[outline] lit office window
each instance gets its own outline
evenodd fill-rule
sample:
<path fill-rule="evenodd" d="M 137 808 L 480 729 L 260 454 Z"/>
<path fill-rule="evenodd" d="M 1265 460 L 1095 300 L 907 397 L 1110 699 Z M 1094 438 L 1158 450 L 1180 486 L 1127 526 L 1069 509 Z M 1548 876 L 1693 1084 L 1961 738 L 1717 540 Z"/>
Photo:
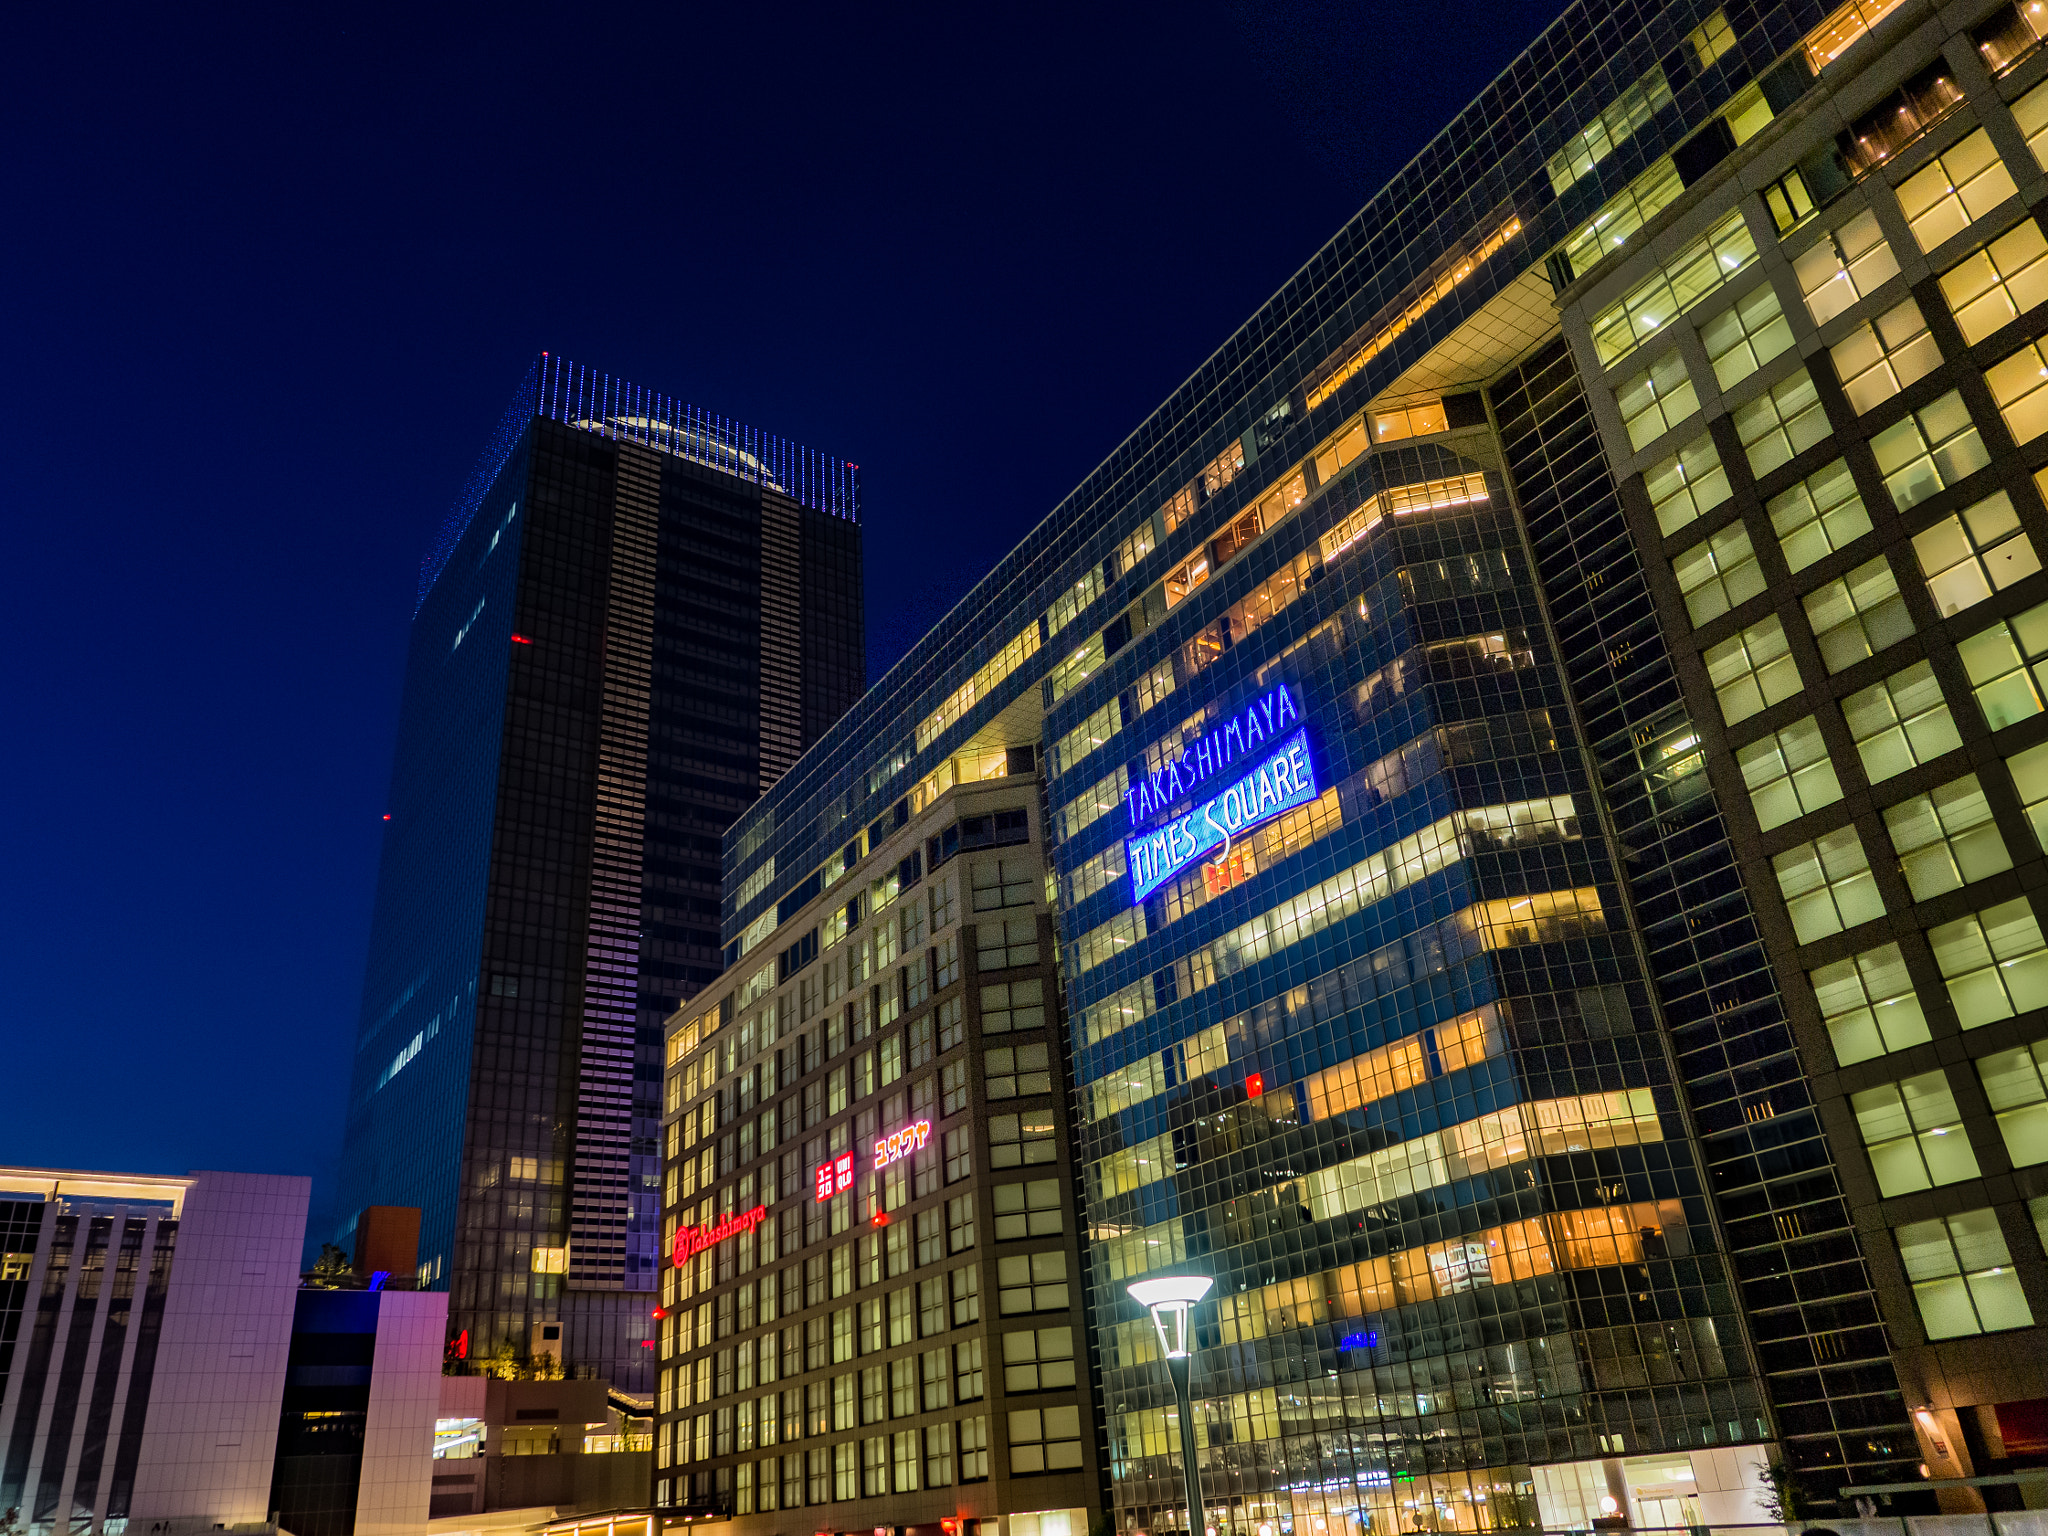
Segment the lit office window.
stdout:
<path fill-rule="evenodd" d="M 1994 1210 L 1987 1208 L 1902 1226 L 1894 1232 L 1921 1318 L 1930 1339 L 1952 1338 L 2027 1326 L 2034 1322 Z"/>
<path fill-rule="evenodd" d="M 1980 1170 L 1944 1073 L 1940 1069 L 1852 1094 L 1850 1100 L 1881 1194 L 1889 1197 L 1978 1177 Z"/>
<path fill-rule="evenodd" d="M 1931 929 L 1927 936 L 1962 1028 L 1967 1030 L 2048 1004 L 2048 948 L 2029 902 L 2022 896 Z"/>
<path fill-rule="evenodd" d="M 1881 916 L 1884 909 L 1861 840 L 1853 827 L 1844 827 L 1776 855 L 1772 862 L 1799 943 L 1808 943 Z"/>
<path fill-rule="evenodd" d="M 1899 1050 L 1932 1038 L 1898 944 L 1887 943 L 1808 973 L 1839 1064 L 1848 1065 Z"/>

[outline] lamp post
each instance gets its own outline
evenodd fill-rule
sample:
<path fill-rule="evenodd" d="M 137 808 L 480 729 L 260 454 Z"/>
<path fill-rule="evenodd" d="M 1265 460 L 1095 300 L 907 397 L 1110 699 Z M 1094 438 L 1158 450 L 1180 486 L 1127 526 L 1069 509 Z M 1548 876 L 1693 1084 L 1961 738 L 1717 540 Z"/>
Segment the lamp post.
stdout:
<path fill-rule="evenodd" d="M 1200 1492 L 1191 1397 L 1191 1349 L 1190 1313 L 1193 1305 L 1207 1294 L 1214 1282 L 1207 1276 L 1172 1276 L 1132 1283 L 1126 1288 L 1131 1297 L 1149 1309 L 1164 1355 L 1177 1400 L 1189 1536 L 1207 1536 Z"/>

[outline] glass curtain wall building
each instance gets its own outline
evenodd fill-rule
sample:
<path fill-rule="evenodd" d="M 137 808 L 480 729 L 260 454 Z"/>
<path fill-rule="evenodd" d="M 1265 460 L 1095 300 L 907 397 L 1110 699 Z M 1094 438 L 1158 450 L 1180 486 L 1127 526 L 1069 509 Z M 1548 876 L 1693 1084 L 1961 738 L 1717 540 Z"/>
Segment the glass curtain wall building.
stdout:
<path fill-rule="evenodd" d="M 1036 749 L 1055 879 L 1094 1359 L 1117 1530 L 1184 1524 L 1172 1390 L 1129 1280 L 1199 1272 L 1217 1283 L 1193 1318 L 1196 1451 L 1209 1522 L 1229 1533 L 1693 1526 L 1767 1520 L 1757 1464 L 1780 1461 L 1803 1507 L 1845 1514 L 1858 1491 L 2044 1460 L 2037 1135 L 2044 1091 L 2032 747 L 2043 731 L 2037 462 L 2048 372 L 2033 200 L 2043 193 L 2035 22 L 2006 4 L 1681 3 L 1575 5 L 1112 454 L 735 826 L 726 843 L 725 960 L 741 974 L 855 830 L 995 749 Z M 1946 1506 L 2014 1496 L 1951 1484 Z"/>
<path fill-rule="evenodd" d="M 449 1290 L 453 1354 L 529 1356 L 541 1325 L 560 1325 L 567 1366 L 651 1394 L 661 1019 L 719 970 L 719 851 L 722 832 L 838 715 L 864 686 L 857 472 L 853 466 L 545 354 L 535 364 L 424 568 L 412 634 L 346 1129 L 336 1241 L 348 1245 L 358 1211 L 372 1202 L 420 1206 L 420 1284 Z"/>

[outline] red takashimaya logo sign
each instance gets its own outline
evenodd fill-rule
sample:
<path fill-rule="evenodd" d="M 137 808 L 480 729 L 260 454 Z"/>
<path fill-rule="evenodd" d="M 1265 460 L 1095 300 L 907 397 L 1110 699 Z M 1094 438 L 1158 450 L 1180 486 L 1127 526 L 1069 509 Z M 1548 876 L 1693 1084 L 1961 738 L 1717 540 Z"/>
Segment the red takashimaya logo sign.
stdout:
<path fill-rule="evenodd" d="M 695 1227 L 679 1227 L 675 1234 L 672 1258 L 673 1264 L 679 1268 L 687 1258 L 738 1234 L 753 1232 L 765 1217 L 768 1208 L 764 1204 L 747 1211 L 728 1215 L 716 1223 Z"/>

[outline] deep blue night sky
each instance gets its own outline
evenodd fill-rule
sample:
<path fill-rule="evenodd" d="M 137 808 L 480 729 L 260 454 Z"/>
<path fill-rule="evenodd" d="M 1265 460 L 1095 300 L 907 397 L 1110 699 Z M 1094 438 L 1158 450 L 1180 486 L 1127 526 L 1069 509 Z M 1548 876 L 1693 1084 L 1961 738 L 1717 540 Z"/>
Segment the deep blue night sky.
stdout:
<path fill-rule="evenodd" d="M 872 679 L 1185 377 L 1555 14 L 1521 0 L 1402 7 L 1246 0 L 1234 5 L 824 11 L 788 7 L 30 8 L 10 18 L 0 255 L 13 358 L 0 377 L 0 588 L 8 664 L 0 978 L 0 1162 L 172 1172 L 201 1166 L 328 1175 L 336 1154 L 417 564 L 533 353 L 546 348 L 862 464 Z"/>

